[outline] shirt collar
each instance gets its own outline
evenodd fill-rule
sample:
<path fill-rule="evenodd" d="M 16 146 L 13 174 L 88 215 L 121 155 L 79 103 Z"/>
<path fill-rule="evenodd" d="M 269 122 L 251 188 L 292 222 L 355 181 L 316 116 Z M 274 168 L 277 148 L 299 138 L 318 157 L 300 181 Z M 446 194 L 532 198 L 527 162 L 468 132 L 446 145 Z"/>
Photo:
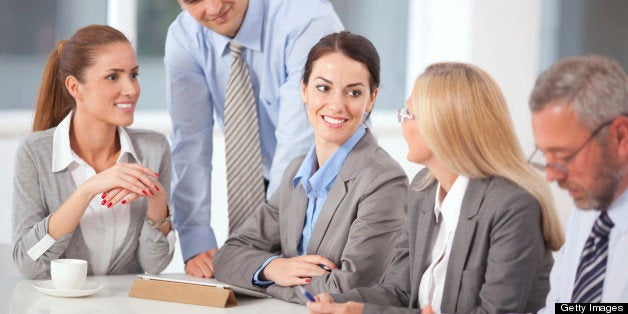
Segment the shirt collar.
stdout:
<path fill-rule="evenodd" d="M 117 126 L 117 129 L 120 141 L 121 148 L 121 152 L 118 158 L 117 162 L 121 162 L 124 155 L 127 154 L 133 158 L 136 163 L 140 163 L 131 141 L 130 137 L 127 132 L 125 128 L 121 126 Z M 126 162 L 130 162 L 132 161 L 129 157 Z"/>
<path fill-rule="evenodd" d="M 54 133 L 53 138 L 52 165 L 52 172 L 58 172 L 65 169 L 74 162 L 79 162 L 78 157 L 73 152 L 71 148 L 69 135 L 73 112 L 72 110 L 57 126 Z M 117 129 L 121 147 L 120 153 L 116 162 L 127 161 L 132 161 L 129 159 L 123 159 L 126 153 L 134 158 L 137 163 L 139 161 L 129 136 L 124 127 L 117 126 Z"/>
<path fill-rule="evenodd" d="M 300 180 L 307 193 L 316 196 L 325 191 L 329 192 L 331 185 L 342 167 L 347 157 L 358 142 L 362 139 L 366 132 L 366 128 L 361 124 L 351 137 L 337 149 L 327 161 L 317 171 L 317 158 L 315 152 L 315 145 L 311 148 L 296 174 L 293 180 L 293 187 L 294 189 Z"/>
<path fill-rule="evenodd" d="M 457 225 L 457 221 L 461 210 L 463 200 L 469 180 L 470 178 L 459 174 L 449 191 L 441 203 L 439 198 L 441 186 L 438 182 L 435 198 L 434 214 L 438 223 L 440 213 L 445 221 L 447 226 L 453 226 Z"/>
<path fill-rule="evenodd" d="M 262 34 L 264 26 L 264 19 L 265 9 L 264 5 L 265 1 L 249 1 L 247 11 L 239 30 L 235 37 L 232 39 L 227 36 L 218 34 L 206 28 L 205 31 L 211 32 L 217 48 L 222 48 L 222 55 L 229 53 L 228 44 L 232 41 L 237 43 L 248 49 L 260 52 L 262 49 Z"/>
<path fill-rule="evenodd" d="M 69 133 L 70 129 L 70 125 L 73 114 L 72 110 L 57 126 L 54 133 L 53 137 L 52 160 L 52 172 L 58 172 L 63 170 L 66 168 L 74 161 L 70 144 Z"/>
<path fill-rule="evenodd" d="M 614 227 L 622 233 L 626 232 L 628 228 L 628 189 L 626 189 L 611 205 L 608 209 L 607 213 L 609 217 L 614 223 Z"/>

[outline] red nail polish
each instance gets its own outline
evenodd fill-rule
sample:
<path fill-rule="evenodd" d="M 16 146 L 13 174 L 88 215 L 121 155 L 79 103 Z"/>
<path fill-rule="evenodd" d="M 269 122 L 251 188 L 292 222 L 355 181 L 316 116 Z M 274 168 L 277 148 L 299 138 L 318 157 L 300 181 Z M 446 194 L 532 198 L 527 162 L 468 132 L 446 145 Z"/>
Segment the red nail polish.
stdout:
<path fill-rule="evenodd" d="M 109 208 L 112 206 L 112 202 L 109 202 L 107 205 L 108 209 Z"/>
<path fill-rule="evenodd" d="M 107 194 L 106 193 L 102 193 L 102 194 L 101 198 L 104 199 L 105 198 Z"/>
<path fill-rule="evenodd" d="M 145 195 L 147 195 L 147 192 L 143 190 L 142 189 L 142 193 Z"/>
<path fill-rule="evenodd" d="M 149 191 L 151 195 L 155 195 L 153 191 L 151 190 L 149 190 Z"/>
<path fill-rule="evenodd" d="M 127 203 L 127 201 L 126 200 L 122 200 L 121 202 L 123 205 Z"/>
<path fill-rule="evenodd" d="M 160 191 L 158 187 L 158 186 L 155 185 L 155 187 L 156 191 Z"/>
<path fill-rule="evenodd" d="M 157 176 L 158 176 L 160 175 L 156 172 L 153 173 Z"/>
<path fill-rule="evenodd" d="M 306 283 L 310 283 L 311 281 L 311 279 L 309 278 L 304 279 L 306 280 Z"/>
<path fill-rule="evenodd" d="M 101 205 L 105 205 L 107 201 L 104 199 L 103 199 L 101 203 Z"/>

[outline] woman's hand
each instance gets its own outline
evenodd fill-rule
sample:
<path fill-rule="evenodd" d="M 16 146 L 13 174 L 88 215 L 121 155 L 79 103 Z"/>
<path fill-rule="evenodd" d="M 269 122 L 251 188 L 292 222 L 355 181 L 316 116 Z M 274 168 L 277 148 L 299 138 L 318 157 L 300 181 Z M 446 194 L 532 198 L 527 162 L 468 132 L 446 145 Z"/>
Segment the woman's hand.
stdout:
<path fill-rule="evenodd" d="M 323 265 L 328 267 L 330 269 L 337 269 L 338 267 L 328 259 L 319 255 L 303 255 L 298 257 L 288 258 L 276 258 L 273 260 L 263 269 L 262 274 L 265 280 L 270 280 L 281 286 L 286 286 L 305 285 L 311 281 L 311 277 L 324 275 L 330 272 L 324 269 Z"/>
<path fill-rule="evenodd" d="M 149 198 L 162 196 L 160 194 L 167 195 L 157 178 L 158 174 L 151 170 L 143 166 L 137 164 L 123 163 L 119 163 L 99 173 L 88 180 L 80 188 L 87 190 L 92 197 L 100 193 L 102 200 L 101 205 L 111 207 L 121 201 L 125 204 L 131 202 L 141 196 L 144 196 Z"/>
<path fill-rule="evenodd" d="M 147 168 L 137 164 L 119 163 L 95 175 L 86 181 L 80 186 L 77 189 L 50 218 L 48 228 L 48 234 L 55 239 L 74 231 L 89 204 L 96 195 L 101 194 L 102 201 L 101 205 L 111 207 L 124 196 L 118 195 L 124 190 L 140 195 L 144 195 L 143 190 L 148 197 L 150 191 L 159 189 L 161 194 L 157 194 L 153 191 L 151 197 L 159 199 L 164 208 L 157 208 L 164 213 L 167 213 L 166 207 L 167 193 L 156 179 L 159 175 Z M 170 228 L 170 225 L 164 227 Z M 151 207 L 149 200 L 149 208 Z"/>
<path fill-rule="evenodd" d="M 309 313 L 314 314 L 333 313 L 354 314 L 358 314 L 363 313 L 364 307 L 364 303 L 351 302 L 343 303 L 334 303 L 333 297 L 326 293 L 322 293 L 315 296 L 316 302 L 307 302 Z"/>

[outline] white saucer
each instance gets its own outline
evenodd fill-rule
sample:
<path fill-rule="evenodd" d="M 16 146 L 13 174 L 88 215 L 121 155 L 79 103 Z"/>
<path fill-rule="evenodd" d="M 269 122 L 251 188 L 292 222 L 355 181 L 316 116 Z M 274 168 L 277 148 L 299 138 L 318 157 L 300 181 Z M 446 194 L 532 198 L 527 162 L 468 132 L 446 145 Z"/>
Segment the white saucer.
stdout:
<path fill-rule="evenodd" d="M 48 280 L 44 281 L 36 281 L 33 285 L 37 290 L 45 294 L 58 297 L 81 297 L 91 295 L 95 293 L 100 290 L 103 286 L 102 284 L 86 281 L 81 289 L 73 290 L 60 290 L 55 288 L 52 280 Z"/>

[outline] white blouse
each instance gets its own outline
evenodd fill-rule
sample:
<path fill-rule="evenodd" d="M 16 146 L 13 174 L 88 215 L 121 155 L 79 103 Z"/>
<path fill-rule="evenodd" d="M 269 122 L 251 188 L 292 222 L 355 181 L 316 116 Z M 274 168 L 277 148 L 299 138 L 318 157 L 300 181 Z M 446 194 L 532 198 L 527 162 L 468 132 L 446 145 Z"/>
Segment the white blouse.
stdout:
<path fill-rule="evenodd" d="M 422 307 L 430 304 L 434 313 L 441 313 L 440 308 L 444 286 L 448 262 L 463 199 L 470 178 L 459 175 L 441 204 L 440 199 L 440 193 L 441 187 L 440 183 L 437 185 L 434 212 L 436 220 L 436 224 L 434 232 L 437 233 L 432 249 L 430 257 L 431 263 L 422 276 L 419 287 L 419 301 Z"/>
<path fill-rule="evenodd" d="M 88 261 L 94 275 L 107 274 L 112 257 L 116 256 L 129 229 L 130 219 L 130 204 L 116 204 L 109 208 L 105 205 L 101 205 L 102 200 L 102 194 L 98 194 L 90 202 L 80 221 L 81 231 L 86 245 L 89 249 L 91 257 Z M 72 114 L 68 114 L 55 130 L 53 141 L 52 172 L 59 171 L 68 168 L 73 179 L 73 188 L 77 188 L 96 174 L 95 170 L 72 151 L 69 137 L 70 125 Z M 121 127 L 117 128 L 121 146 L 120 155 L 115 163 L 124 163 L 129 161 L 129 155 L 138 160 L 127 132 Z M 32 248 L 28 251 L 28 255 L 35 261 L 56 242 L 48 233 Z M 176 238 L 172 230 L 167 237 L 171 250 L 174 249 Z"/>

